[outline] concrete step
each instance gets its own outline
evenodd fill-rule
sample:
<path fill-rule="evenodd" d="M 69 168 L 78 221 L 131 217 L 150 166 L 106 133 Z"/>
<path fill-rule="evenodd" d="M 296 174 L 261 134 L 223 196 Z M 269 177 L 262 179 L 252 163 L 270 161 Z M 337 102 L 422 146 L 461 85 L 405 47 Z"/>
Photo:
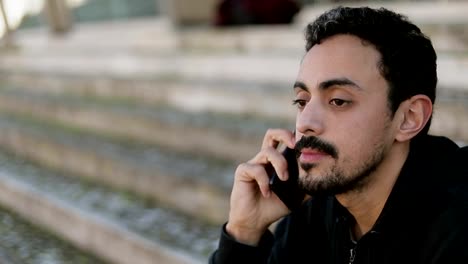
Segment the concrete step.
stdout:
<path fill-rule="evenodd" d="M 262 118 L 251 115 L 220 114 L 213 112 L 194 113 L 183 111 L 177 108 L 161 105 L 143 105 L 136 102 L 118 100 L 110 97 L 106 98 L 86 97 L 67 94 L 51 94 L 16 87 L 0 89 L 0 111 L 22 115 L 41 120 L 59 122 L 71 127 L 75 127 L 126 140 L 131 140 L 149 144 L 154 144 L 188 154 L 210 156 L 237 162 L 245 161 L 253 157 L 259 149 L 264 134 L 269 127 L 294 127 L 294 120 L 289 120 Z M 292 104 L 289 109 L 295 111 Z M 287 109 L 287 102 L 283 104 Z"/>
<path fill-rule="evenodd" d="M 179 109 L 186 112 L 197 113 L 211 112 L 224 113 L 229 115 L 254 116 L 262 116 L 270 119 L 295 120 L 295 109 L 291 107 L 282 107 L 291 103 L 292 97 L 292 83 L 272 82 L 265 80 L 248 81 L 196 80 L 183 80 L 176 78 L 145 78 L 114 76 L 92 76 L 76 74 L 44 73 L 25 72 L 18 72 L 0 73 L 1 79 L 4 87 L 13 87 L 17 89 L 55 95 L 65 95 L 85 97 L 94 97 L 122 101 L 129 101 L 137 104 L 154 106 L 165 105 Z"/>
<path fill-rule="evenodd" d="M 92 54 L 100 53 L 111 54 L 125 50 L 129 52 L 138 54 L 175 52 L 178 46 L 178 37 L 167 18 L 157 17 L 149 18 L 137 18 L 121 20 L 81 23 L 75 24 L 71 32 L 64 36 L 55 36 L 51 35 L 50 30 L 46 26 L 37 28 L 29 28 L 21 29 L 15 32 L 15 43 L 22 53 L 29 54 L 40 53 L 45 50 L 52 51 L 57 54 L 83 53 Z M 122 38 L 123 31 L 128 37 Z"/>
<path fill-rule="evenodd" d="M 95 86 L 97 81 L 110 80 L 137 80 L 152 81 L 157 80 L 196 83 L 203 82 L 237 84 L 272 84 L 276 87 L 290 87 L 295 79 L 300 65 L 301 55 L 277 56 L 269 54 L 206 54 L 184 53 L 146 56 L 130 54 L 123 52 L 111 55 L 102 54 L 96 55 L 78 54 L 60 55 L 49 51 L 45 51 L 39 54 L 31 55 L 14 54 L 14 53 L 3 54 L 0 63 L 0 71 L 2 79 L 8 79 L 10 75 L 28 75 L 30 79 L 39 76 L 47 76 L 52 78 L 64 76 L 73 79 L 83 79 Z M 467 89 L 468 75 L 464 74 L 468 69 L 468 52 L 460 53 L 440 53 L 438 57 L 438 68 L 439 86 L 445 89 Z M 155 92 L 160 90 L 155 88 Z"/>
<path fill-rule="evenodd" d="M 301 29 L 293 25 L 275 25 L 244 27 L 220 28 L 205 26 L 181 28 L 174 27 L 167 17 L 147 17 L 103 22 L 83 23 L 75 25 L 75 29 L 64 37 L 51 37 L 47 28 L 39 28 L 23 29 L 15 32 L 15 41 L 22 53 L 31 55 L 40 53 L 46 50 L 55 54 L 84 54 L 92 55 L 121 53 L 122 52 L 133 54 L 172 54 L 184 51 L 203 53 L 233 52 L 238 53 L 274 53 L 278 55 L 295 54 L 300 54 L 304 47 L 302 43 L 303 37 Z M 124 33 L 126 38 L 121 38 Z"/>
<path fill-rule="evenodd" d="M 433 119 L 431 126 L 430 133 L 438 135 L 443 135 L 451 138 L 454 140 L 468 144 L 468 98 L 467 93 L 457 93 L 454 98 L 447 95 L 439 97 L 437 100 L 434 108 Z"/>
<path fill-rule="evenodd" d="M 227 218 L 229 205 L 228 201 L 235 164 L 214 158 L 207 158 L 200 155 L 196 156 L 175 152 L 168 149 L 135 142 L 119 141 L 81 131 L 75 128 L 61 126 L 46 122 L 3 115 L 0 119 L 0 146 L 25 158 L 36 162 L 44 166 L 77 175 L 92 181 L 107 185 L 118 189 L 130 191 L 184 213 L 199 219 L 218 224 L 223 223 Z"/>
<path fill-rule="evenodd" d="M 6 152 L 0 151 L 0 203 L 37 225 L 42 227 L 72 243 L 83 250 L 90 252 L 111 263 L 146 263 L 203 263 L 215 247 L 219 233 L 219 226 L 210 225 L 177 212 L 128 192 L 123 192 L 74 177 L 69 172 L 65 173 L 47 169 Z M 75 261 L 71 258 L 62 262 L 52 263 L 100 263 L 94 262 Z M 34 256 L 34 252 L 27 252 Z"/>
<path fill-rule="evenodd" d="M 67 55 L 55 55 L 48 52 L 24 57 L 20 54 L 3 54 L 0 63 L 0 70 L 5 74 L 23 72 L 42 74 L 58 74 L 82 77 L 96 77 L 101 76 L 119 78 L 156 79 L 186 81 L 204 81 L 243 82 L 268 81 L 272 83 L 291 83 L 295 78 L 300 62 L 301 56 L 291 56 L 285 57 L 265 55 L 219 54 L 203 54 L 183 53 L 154 56 L 144 56 L 122 53 L 111 55 L 102 54 L 90 56 L 85 54 Z"/>
<path fill-rule="evenodd" d="M 61 237 L 54 234 L 43 228 L 37 227 L 30 220 L 26 220 L 10 210 L 0 207 L 0 263 L 9 264 L 33 264 L 56 263 L 64 263 L 103 264 L 108 263 L 103 260 L 66 241 Z"/>

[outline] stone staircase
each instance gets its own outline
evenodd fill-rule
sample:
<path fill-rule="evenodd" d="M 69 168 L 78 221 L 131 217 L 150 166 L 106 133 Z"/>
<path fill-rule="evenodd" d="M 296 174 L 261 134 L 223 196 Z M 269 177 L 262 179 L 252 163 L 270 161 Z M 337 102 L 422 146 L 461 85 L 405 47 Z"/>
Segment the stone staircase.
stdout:
<path fill-rule="evenodd" d="M 54 38 L 41 29 L 16 32 L 17 50 L 2 51 L 0 58 L 0 205 L 32 223 L 47 230 L 77 248 L 110 263 L 203 263 L 216 246 L 220 226 L 227 218 L 232 177 L 237 163 L 251 158 L 258 151 L 264 132 L 271 127 L 293 128 L 295 111 L 291 104 L 292 86 L 303 53 L 302 18 L 295 25 L 221 29 L 205 28 L 180 29 L 172 27 L 163 17 L 119 22 L 80 25 L 67 37 Z M 440 35 L 449 32 L 428 24 L 441 52 L 439 56 L 440 93 L 431 133 L 449 136 L 463 144 L 468 141 L 468 75 L 468 47 L 459 38 L 448 40 Z M 0 249 L 9 259 L 18 258 L 17 253 L 4 250 Z M 303 14 L 312 14 L 315 10 L 307 9 Z M 45 263 L 32 260 L 26 263 Z"/>

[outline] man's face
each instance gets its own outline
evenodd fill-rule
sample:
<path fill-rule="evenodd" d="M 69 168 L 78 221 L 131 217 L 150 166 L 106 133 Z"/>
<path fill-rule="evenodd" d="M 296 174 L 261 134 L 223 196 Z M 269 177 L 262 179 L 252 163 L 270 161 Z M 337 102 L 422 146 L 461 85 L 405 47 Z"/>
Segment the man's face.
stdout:
<path fill-rule="evenodd" d="M 312 195 L 321 193 L 332 194 L 346 193 L 351 190 L 359 190 L 371 179 L 370 174 L 384 159 L 394 140 L 394 127 L 388 101 L 388 85 L 386 81 L 381 75 L 377 67 L 380 60 L 380 53 L 371 45 L 354 36 L 348 35 L 338 35 L 329 38 L 309 50 L 302 62 L 294 89 L 295 93 L 295 102 L 298 108 L 296 123 L 296 147 L 299 151 L 298 161 L 300 165 L 300 181 L 304 189 Z"/>

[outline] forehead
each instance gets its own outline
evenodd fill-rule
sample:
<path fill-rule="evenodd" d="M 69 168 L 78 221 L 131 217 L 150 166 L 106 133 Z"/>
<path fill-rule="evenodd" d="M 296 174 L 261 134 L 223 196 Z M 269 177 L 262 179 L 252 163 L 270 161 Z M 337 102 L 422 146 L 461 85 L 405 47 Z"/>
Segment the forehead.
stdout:
<path fill-rule="evenodd" d="M 314 46 L 307 52 L 302 61 L 298 76 L 298 80 L 303 82 L 310 86 L 315 86 L 324 81 L 339 78 L 346 78 L 365 88 L 370 87 L 380 82 L 386 83 L 379 71 L 378 67 L 381 56 L 374 46 L 352 35 L 336 35 L 325 40 L 320 44 Z"/>

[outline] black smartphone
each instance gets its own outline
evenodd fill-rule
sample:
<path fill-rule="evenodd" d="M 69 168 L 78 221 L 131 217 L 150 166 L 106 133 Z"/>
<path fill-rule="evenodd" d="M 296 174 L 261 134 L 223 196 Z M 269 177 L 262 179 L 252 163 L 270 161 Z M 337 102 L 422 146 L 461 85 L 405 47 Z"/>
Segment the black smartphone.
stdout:
<path fill-rule="evenodd" d="M 276 172 L 271 164 L 269 164 L 267 171 L 270 177 L 270 181 L 269 182 L 270 188 L 283 202 L 291 211 L 296 209 L 300 207 L 305 197 L 305 192 L 299 187 L 298 182 L 298 176 L 299 172 L 295 149 L 287 148 L 285 148 L 282 153 L 287 162 L 289 178 L 285 181 L 282 181 L 278 176 Z"/>

